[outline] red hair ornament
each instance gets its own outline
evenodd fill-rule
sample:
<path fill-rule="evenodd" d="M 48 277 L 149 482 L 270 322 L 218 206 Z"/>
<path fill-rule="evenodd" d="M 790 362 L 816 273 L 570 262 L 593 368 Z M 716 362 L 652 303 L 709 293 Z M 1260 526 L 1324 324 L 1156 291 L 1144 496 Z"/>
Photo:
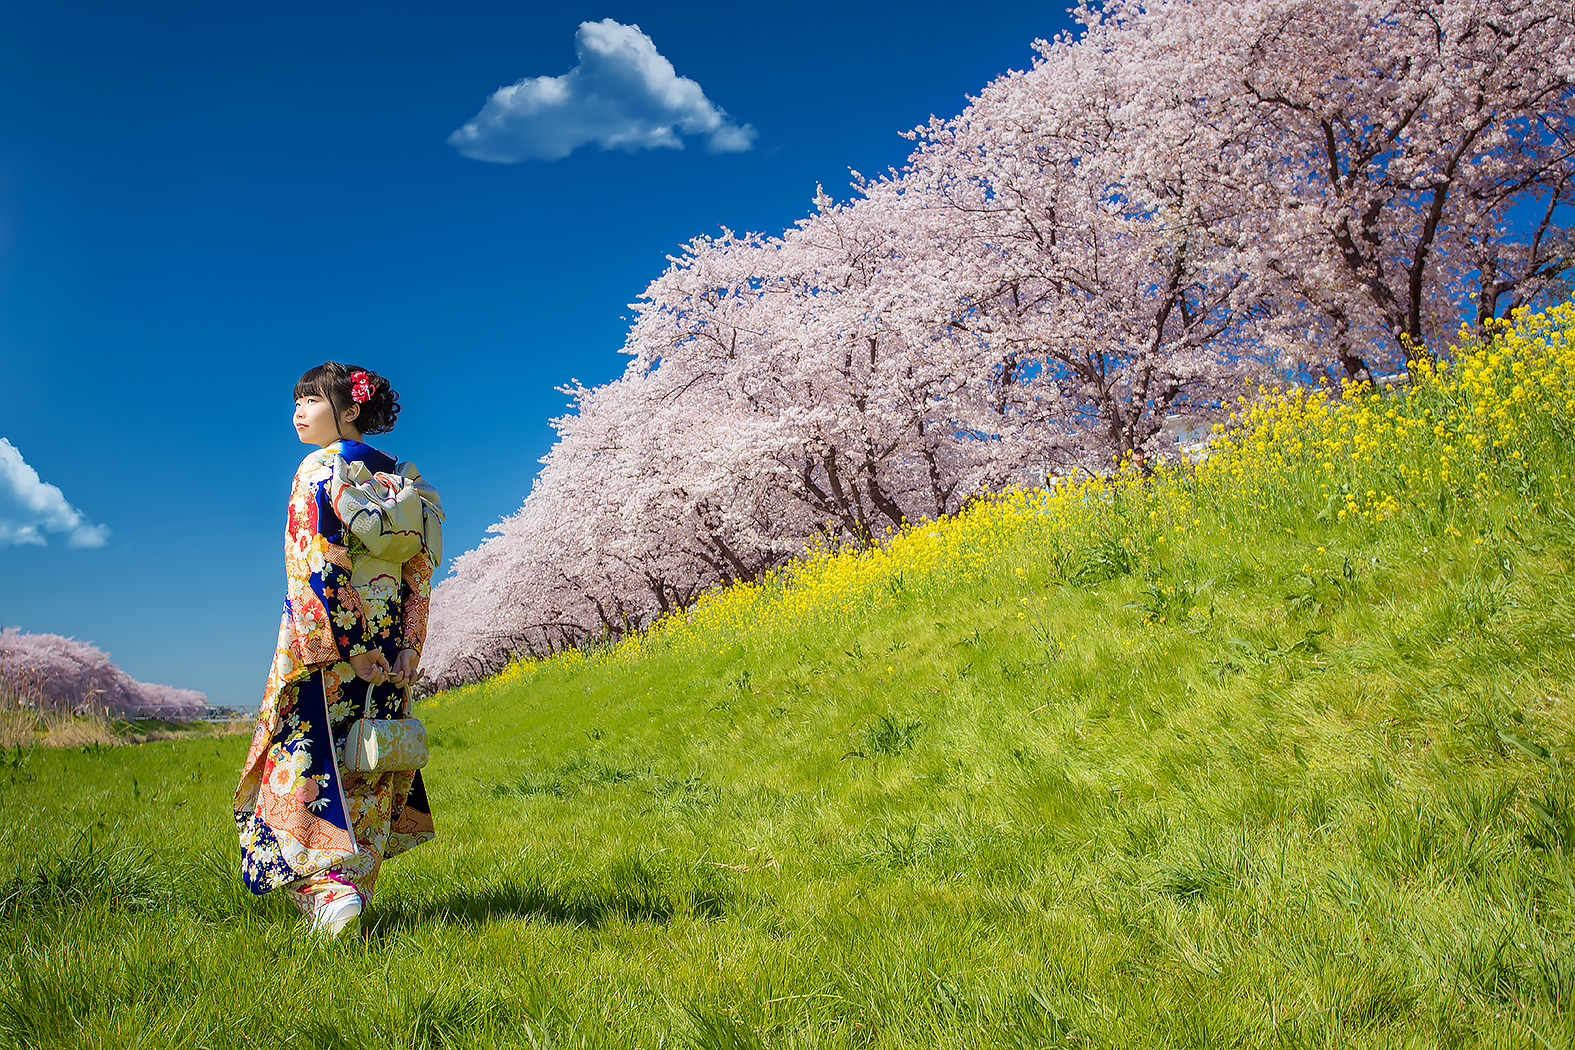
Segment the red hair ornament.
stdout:
<path fill-rule="evenodd" d="M 351 374 L 352 385 L 351 394 L 352 400 L 358 404 L 367 402 L 373 395 L 373 385 L 370 377 L 367 372 L 359 370 Z"/>

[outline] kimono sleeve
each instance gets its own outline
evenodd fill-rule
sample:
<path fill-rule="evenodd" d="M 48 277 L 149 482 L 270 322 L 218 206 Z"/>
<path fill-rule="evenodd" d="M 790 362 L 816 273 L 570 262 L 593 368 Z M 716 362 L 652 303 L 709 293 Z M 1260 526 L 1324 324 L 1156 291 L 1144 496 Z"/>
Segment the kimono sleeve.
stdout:
<path fill-rule="evenodd" d="M 433 568 L 430 554 L 424 549 L 402 565 L 401 593 L 404 625 L 401 647 L 422 650 L 427 631 L 428 615 Z"/>
<path fill-rule="evenodd" d="M 296 475 L 289 507 L 286 542 L 287 612 L 291 649 L 302 664 L 311 665 L 344 660 L 377 646 L 359 595 L 351 583 L 351 563 L 343 529 L 327 497 L 332 465 L 315 456 L 309 456 Z"/>

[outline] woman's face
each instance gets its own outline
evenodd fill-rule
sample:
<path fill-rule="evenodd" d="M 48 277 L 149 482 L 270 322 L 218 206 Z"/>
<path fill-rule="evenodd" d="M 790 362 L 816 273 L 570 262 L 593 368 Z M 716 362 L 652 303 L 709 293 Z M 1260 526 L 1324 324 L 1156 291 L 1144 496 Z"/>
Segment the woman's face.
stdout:
<path fill-rule="evenodd" d="M 294 423 L 301 442 L 324 447 L 342 438 L 359 439 L 361 435 L 352 422 L 353 418 L 359 413 L 359 405 L 353 406 L 344 411 L 339 427 L 336 429 L 332 405 L 327 399 L 315 394 L 308 394 L 295 401 Z"/>

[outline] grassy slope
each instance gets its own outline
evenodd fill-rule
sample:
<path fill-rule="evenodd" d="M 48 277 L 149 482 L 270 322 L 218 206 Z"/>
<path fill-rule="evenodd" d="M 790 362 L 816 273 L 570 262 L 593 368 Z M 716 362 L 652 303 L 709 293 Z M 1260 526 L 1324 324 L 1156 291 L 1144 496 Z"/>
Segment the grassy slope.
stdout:
<path fill-rule="evenodd" d="M 1570 358 L 1568 313 L 1547 333 L 1506 337 L 1507 357 L 1394 396 L 1336 409 L 1296 400 L 1265 409 L 1198 474 L 1007 502 L 898 540 L 887 554 L 812 562 L 798 582 L 723 596 L 641 642 L 608 653 L 531 665 L 423 706 L 435 747 L 428 778 L 442 839 L 388 866 L 367 934 L 354 943 L 316 945 L 281 899 L 251 900 L 236 883 L 227 801 L 245 741 L 159 742 L 132 749 L 12 752 L 1 772 L 0 1035 L 22 1046 L 328 1046 L 1565 1046 L 1575 1039 L 1570 853 L 1575 827 L 1566 763 L 1575 740 L 1570 490 L 1575 379 L 1536 377 Z"/>

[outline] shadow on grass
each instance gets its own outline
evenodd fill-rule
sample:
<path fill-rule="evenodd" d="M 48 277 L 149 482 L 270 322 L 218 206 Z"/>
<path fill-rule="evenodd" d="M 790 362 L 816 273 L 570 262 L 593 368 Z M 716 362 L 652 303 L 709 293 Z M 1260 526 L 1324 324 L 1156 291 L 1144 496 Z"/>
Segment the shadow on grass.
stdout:
<path fill-rule="evenodd" d="M 726 914 L 736 891 L 720 883 L 668 886 L 659 874 L 639 865 L 612 868 L 599 879 L 553 883 L 527 878 L 502 880 L 471 887 L 456 886 L 446 895 L 405 896 L 375 903 L 365 921 L 364 934 L 373 937 L 439 922 L 476 926 L 497 919 L 520 918 L 596 929 L 613 922 L 664 925 L 681 915 L 714 920 Z"/>

